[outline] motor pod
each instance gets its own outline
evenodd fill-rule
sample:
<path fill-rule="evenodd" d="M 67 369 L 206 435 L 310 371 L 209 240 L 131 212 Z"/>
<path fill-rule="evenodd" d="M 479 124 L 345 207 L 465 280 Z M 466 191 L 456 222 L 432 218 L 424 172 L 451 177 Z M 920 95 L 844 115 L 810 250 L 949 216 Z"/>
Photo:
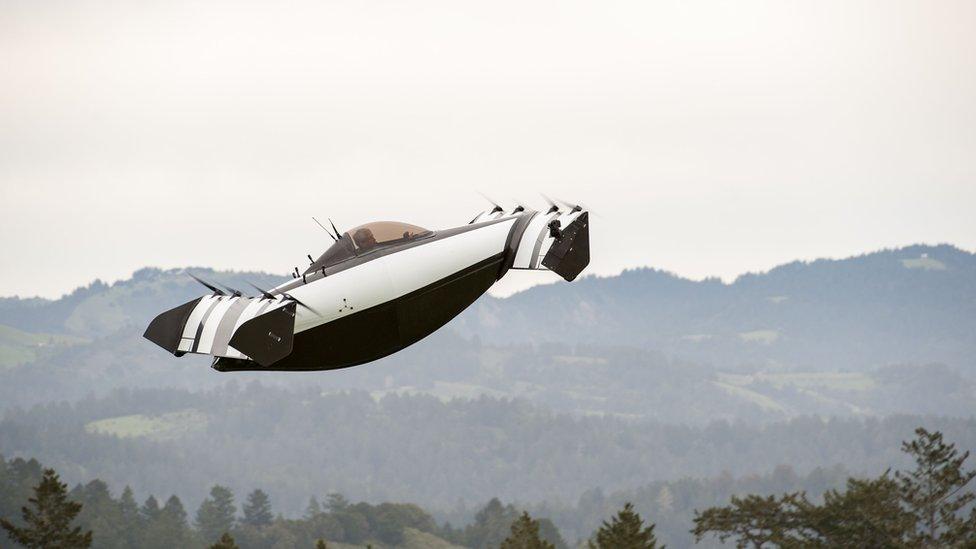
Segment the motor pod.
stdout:
<path fill-rule="evenodd" d="M 230 346 L 240 351 L 262 366 L 268 366 L 290 354 L 293 350 L 296 303 L 292 302 L 287 305 L 256 317 L 242 324 L 235 332 L 229 342 Z"/>
<path fill-rule="evenodd" d="M 588 212 L 584 212 L 579 215 L 566 227 L 555 231 L 554 240 L 551 246 L 541 262 L 543 266 L 555 272 L 568 281 L 573 281 L 588 264 L 590 260 L 589 245 Z"/>

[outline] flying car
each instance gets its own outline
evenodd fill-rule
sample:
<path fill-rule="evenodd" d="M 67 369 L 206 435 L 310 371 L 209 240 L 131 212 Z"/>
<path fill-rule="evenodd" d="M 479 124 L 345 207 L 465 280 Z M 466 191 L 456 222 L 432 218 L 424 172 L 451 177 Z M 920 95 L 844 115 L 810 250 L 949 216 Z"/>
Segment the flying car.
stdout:
<path fill-rule="evenodd" d="M 580 205 L 550 203 L 548 211 L 537 211 L 519 206 L 508 212 L 496 203 L 463 226 L 437 231 L 401 222 L 381 221 L 364 224 L 341 233 L 332 224 L 332 245 L 304 270 L 295 269 L 290 280 L 268 291 L 255 286 L 256 296 L 197 279 L 212 292 L 158 315 L 150 323 L 143 336 L 177 357 L 190 353 L 214 356 L 212 367 L 219 371 L 302 371 L 338 369 L 370 362 L 396 352 L 431 334 L 459 314 L 511 270 L 549 270 L 572 282 L 589 263 L 589 212 Z"/>

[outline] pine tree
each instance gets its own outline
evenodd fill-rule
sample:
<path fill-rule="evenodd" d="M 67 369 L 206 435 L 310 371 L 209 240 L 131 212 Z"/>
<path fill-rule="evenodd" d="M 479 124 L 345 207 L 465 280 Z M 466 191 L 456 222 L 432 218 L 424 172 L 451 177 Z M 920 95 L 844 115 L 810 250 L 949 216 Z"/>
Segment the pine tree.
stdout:
<path fill-rule="evenodd" d="M 632 504 L 628 502 L 621 511 L 608 522 L 604 521 L 601 527 L 596 533 L 595 542 L 589 542 L 589 548 L 610 549 L 654 549 L 658 547 L 654 531 L 655 526 L 652 522 L 646 529 L 639 514 L 633 510 Z"/>
<path fill-rule="evenodd" d="M 715 534 L 723 543 L 730 538 L 735 538 L 737 547 L 787 546 L 793 547 L 800 543 L 794 531 L 798 524 L 805 522 L 801 515 L 809 505 L 804 493 L 787 493 L 780 497 L 750 494 L 742 497 L 732 496 L 730 505 L 726 507 L 715 507 L 695 512 L 693 533 L 696 541 L 700 541 L 707 534 Z"/>
<path fill-rule="evenodd" d="M 128 529 L 123 518 L 122 511 L 118 501 L 113 498 L 107 484 L 103 480 L 95 479 L 84 485 L 79 485 L 69 493 L 69 497 L 73 500 L 82 504 L 82 509 L 76 519 L 78 524 L 84 529 L 91 529 L 93 536 L 97 541 L 97 545 L 103 549 L 122 549 L 127 547 L 126 536 Z"/>
<path fill-rule="evenodd" d="M 22 507 L 22 517 L 26 527 L 17 527 L 4 519 L 0 519 L 0 524 L 14 541 L 30 549 L 69 549 L 90 547 L 92 542 L 92 531 L 82 533 L 80 527 L 71 528 L 71 524 L 82 508 L 82 504 L 67 500 L 67 489 L 53 469 L 45 469 L 41 481 L 34 489 L 34 496 L 28 500 L 31 507 Z"/>
<path fill-rule="evenodd" d="M 902 507 L 898 484 L 886 473 L 877 479 L 864 480 L 848 478 L 845 491 L 831 490 L 824 493 L 824 504 L 817 506 L 805 501 L 797 507 L 794 517 L 794 532 L 799 544 L 844 548 L 896 547 L 904 545 L 903 539 L 916 527 L 914 517 Z"/>
<path fill-rule="evenodd" d="M 539 528 L 539 537 L 544 540 L 554 545 L 556 549 L 568 549 L 568 546 L 562 537 L 558 529 L 550 519 L 546 518 L 539 518 L 537 521 Z"/>
<path fill-rule="evenodd" d="M 134 498 L 133 492 L 129 486 L 126 486 L 123 491 L 118 504 L 124 529 L 124 538 L 125 546 L 130 547 L 138 547 L 144 527 L 144 522 L 140 514 L 139 508 Z"/>
<path fill-rule="evenodd" d="M 464 529 L 464 545 L 477 549 L 497 548 L 507 535 L 511 525 L 519 516 L 517 510 L 510 504 L 504 507 L 497 498 L 492 498 L 485 506 L 475 514 L 474 521 Z"/>
<path fill-rule="evenodd" d="M 229 533 L 225 532 L 220 538 L 217 542 L 210 546 L 209 549 L 239 549 L 239 547 L 236 543 L 234 539 Z"/>
<path fill-rule="evenodd" d="M 303 516 L 304 520 L 309 520 L 317 516 L 322 513 L 322 509 L 317 499 L 313 495 L 310 499 Z"/>
<path fill-rule="evenodd" d="M 142 527 L 138 537 L 140 542 L 138 545 L 142 547 L 150 548 L 159 546 L 154 539 L 161 527 L 159 524 L 161 513 L 161 509 L 156 498 L 150 495 L 139 509 L 140 522 Z"/>
<path fill-rule="evenodd" d="M 511 533 L 501 544 L 500 549 L 555 549 L 555 546 L 550 542 L 542 540 L 539 535 L 539 525 L 538 521 L 532 519 L 528 513 L 524 511 L 511 525 Z"/>
<path fill-rule="evenodd" d="M 946 444 L 940 432 L 931 433 L 919 427 L 914 440 L 903 443 L 903 450 L 914 458 L 916 466 L 912 471 L 895 473 L 894 478 L 887 472 L 875 479 L 848 479 L 845 491 L 830 490 L 825 493 L 823 505 L 812 504 L 803 493 L 788 493 L 780 497 L 752 495 L 732 498 L 730 506 L 696 511 L 693 533 L 697 542 L 707 534 L 715 534 L 722 542 L 734 538 L 738 547 L 771 545 L 782 547 L 910 547 L 915 548 L 976 547 L 976 493 L 964 490 L 976 476 L 976 472 L 962 469 L 969 452 L 960 454 L 953 444 Z"/>
<path fill-rule="evenodd" d="M 268 495 L 260 489 L 256 489 L 248 495 L 247 500 L 243 506 L 243 515 L 242 523 L 250 526 L 261 527 L 271 524 L 273 517 L 271 506 Z"/>
<path fill-rule="evenodd" d="M 159 516 L 160 512 L 160 508 L 158 502 L 154 496 L 150 495 L 146 500 L 140 510 L 140 515 L 142 516 L 143 520 L 148 522 L 156 520 Z"/>
<path fill-rule="evenodd" d="M 350 505 L 348 500 L 340 493 L 331 493 L 327 495 L 327 502 L 326 507 L 330 512 L 335 513 L 346 510 Z"/>
<path fill-rule="evenodd" d="M 191 534 L 187 520 L 187 514 L 183 505 L 177 496 L 171 495 L 159 512 L 156 519 L 147 529 L 145 541 L 147 547 L 159 548 L 182 547 L 189 545 Z"/>
<path fill-rule="evenodd" d="M 918 528 L 908 538 L 909 545 L 923 547 L 976 546 L 976 510 L 971 510 L 968 516 L 959 516 L 976 498 L 976 492 L 963 490 L 976 476 L 976 470 L 965 471 L 962 466 L 969 456 L 968 450 L 960 455 L 953 444 L 946 444 L 940 432 L 930 433 L 922 427 L 915 430 L 916 439 L 903 443 L 902 450 L 912 456 L 916 463 L 915 469 L 908 472 L 898 472 L 894 475 L 898 482 L 902 501 L 917 520 Z"/>
<path fill-rule="evenodd" d="M 210 496 L 203 501 L 197 512 L 195 522 L 205 542 L 210 543 L 217 541 L 222 534 L 231 530 L 234 526 L 236 510 L 233 500 L 233 493 L 227 488 L 216 484 L 210 491 Z"/>

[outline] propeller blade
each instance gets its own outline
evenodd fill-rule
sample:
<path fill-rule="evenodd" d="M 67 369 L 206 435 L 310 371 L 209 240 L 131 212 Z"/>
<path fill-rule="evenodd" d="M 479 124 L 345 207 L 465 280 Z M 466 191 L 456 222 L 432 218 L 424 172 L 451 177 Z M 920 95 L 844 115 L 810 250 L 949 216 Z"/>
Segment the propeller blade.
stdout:
<path fill-rule="evenodd" d="M 483 193 L 479 192 L 477 193 L 481 196 L 491 204 L 493 205 L 492 213 L 500 212 L 504 212 L 504 209 L 494 200 Z"/>
<path fill-rule="evenodd" d="M 276 299 L 276 296 L 250 282 L 247 283 L 260 293 L 264 299 L 268 299 L 272 300 Z"/>
<path fill-rule="evenodd" d="M 559 212 L 559 206 L 551 198 L 544 194 L 539 194 L 544 198 L 550 207 L 546 213 L 549 214 Z"/>
<path fill-rule="evenodd" d="M 282 293 L 282 296 L 286 299 L 290 300 L 303 307 L 307 309 L 318 316 L 322 315 L 317 311 L 288 293 Z"/>
<path fill-rule="evenodd" d="M 594 217 L 603 219 L 603 217 L 600 213 L 593 210 L 587 204 L 581 203 L 576 203 L 575 205 L 559 200 L 563 203 L 572 208 L 571 213 L 581 211 L 586 211 Z"/>
<path fill-rule="evenodd" d="M 585 209 L 582 204 L 575 204 L 556 198 L 556 202 L 557 201 L 562 204 L 569 208 L 571 212 L 581 211 Z"/>
<path fill-rule="evenodd" d="M 298 305 L 307 309 L 318 316 L 322 315 L 317 311 L 288 293 L 282 292 L 280 297 L 294 302 Z M 263 295 L 261 296 L 266 299 L 275 300 L 276 296 L 249 282 L 247 283 Z"/>
<path fill-rule="evenodd" d="M 230 292 L 233 296 L 238 297 L 242 297 L 243 293 L 242 292 L 238 290 L 223 284 L 215 283 L 226 291 Z"/>
<path fill-rule="evenodd" d="M 513 199 L 514 204 L 515 202 L 515 207 L 512 211 L 510 215 L 526 211 L 526 207 L 522 204 L 521 200 Z"/>
<path fill-rule="evenodd" d="M 586 210 L 589 213 L 594 217 L 600 218 L 604 217 L 597 212 L 595 212 L 585 204 L 581 203 L 572 203 L 556 198 L 556 201 L 564 205 L 568 208 L 571 208 L 569 213 L 573 213 Z"/>
<path fill-rule="evenodd" d="M 193 274 L 188 272 L 187 274 L 192 278 L 199 283 L 212 291 L 216 295 L 227 295 L 226 293 L 215 286 L 199 278 Z"/>

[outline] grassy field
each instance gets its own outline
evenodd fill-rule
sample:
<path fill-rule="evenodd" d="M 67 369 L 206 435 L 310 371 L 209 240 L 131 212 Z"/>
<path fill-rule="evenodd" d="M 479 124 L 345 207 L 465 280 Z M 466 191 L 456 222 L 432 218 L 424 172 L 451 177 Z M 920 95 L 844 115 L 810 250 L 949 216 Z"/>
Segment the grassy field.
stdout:
<path fill-rule="evenodd" d="M 454 545 L 434 535 L 411 528 L 405 528 L 404 532 L 403 543 L 396 546 L 399 549 L 462 549 L 461 546 Z M 361 545 L 350 544 L 332 541 L 327 541 L 327 547 L 330 549 L 366 549 L 371 546 L 374 549 L 385 549 L 393 547 L 375 540 L 373 540 Z"/>
<path fill-rule="evenodd" d="M 920 257 L 915 259 L 903 259 L 901 260 L 903 267 L 911 269 L 922 269 L 928 271 L 934 270 L 939 271 L 946 270 L 946 265 L 940 261 L 928 257 L 926 253 Z"/>
<path fill-rule="evenodd" d="M 757 330 L 737 334 L 743 342 L 757 343 L 765 345 L 770 345 L 778 340 L 780 336 L 779 332 L 775 330 Z"/>
<path fill-rule="evenodd" d="M 762 372 L 754 374 L 745 375 L 733 374 L 719 374 L 719 378 L 722 382 L 732 385 L 743 387 L 756 383 L 764 382 L 779 388 L 790 386 L 805 389 L 826 388 L 824 389 L 839 390 L 866 391 L 874 388 L 875 382 L 869 375 L 861 373 L 835 372 L 809 372 L 775 373 Z"/>
<path fill-rule="evenodd" d="M 744 387 L 719 381 L 713 381 L 712 383 L 725 391 L 729 394 L 750 402 L 762 408 L 767 411 L 778 412 L 786 412 L 785 408 L 775 400 L 767 396 Z"/>
<path fill-rule="evenodd" d="M 156 440 L 163 440 L 177 438 L 186 434 L 204 429 L 207 424 L 207 416 L 194 409 L 187 409 L 157 416 L 149 416 L 138 414 L 103 419 L 88 423 L 85 428 L 88 433 L 111 435 L 122 438 L 139 437 L 144 437 Z"/>

